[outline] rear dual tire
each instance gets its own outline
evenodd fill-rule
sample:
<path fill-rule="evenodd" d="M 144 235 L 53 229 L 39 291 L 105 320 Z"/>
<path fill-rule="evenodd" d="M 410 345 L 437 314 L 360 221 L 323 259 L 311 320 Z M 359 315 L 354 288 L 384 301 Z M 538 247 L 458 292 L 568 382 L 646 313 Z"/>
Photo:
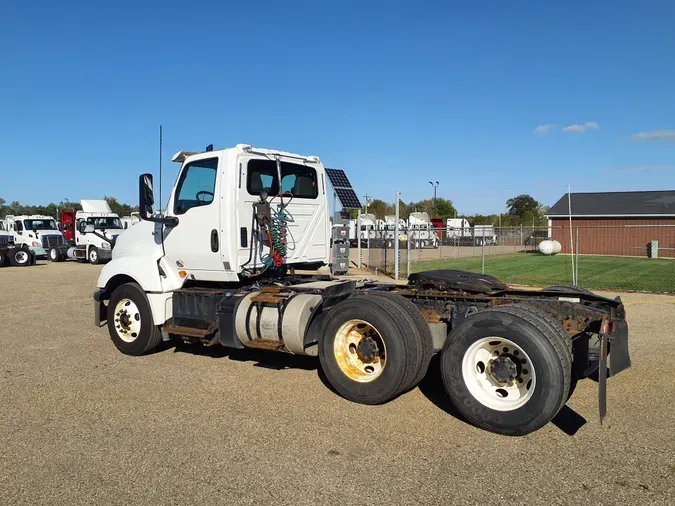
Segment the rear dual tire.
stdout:
<path fill-rule="evenodd" d="M 326 314 L 322 337 L 319 342 L 319 358 L 324 374 L 337 393 L 351 401 L 364 404 L 382 404 L 413 388 L 425 374 L 431 357 L 431 339 L 427 325 L 420 326 L 416 315 L 423 319 L 417 308 L 408 301 L 397 295 L 372 292 L 368 294 L 353 296 L 339 303 Z M 412 313 L 406 303 L 411 304 L 414 309 Z"/>
<path fill-rule="evenodd" d="M 441 372 L 445 388 L 454 404 L 466 419 L 478 427 L 496 433 L 515 436 L 527 434 L 537 430 L 551 421 L 568 399 L 570 387 L 572 358 L 571 339 L 552 316 L 536 308 L 518 305 L 494 307 L 471 316 L 452 331 L 443 348 L 441 359 Z"/>

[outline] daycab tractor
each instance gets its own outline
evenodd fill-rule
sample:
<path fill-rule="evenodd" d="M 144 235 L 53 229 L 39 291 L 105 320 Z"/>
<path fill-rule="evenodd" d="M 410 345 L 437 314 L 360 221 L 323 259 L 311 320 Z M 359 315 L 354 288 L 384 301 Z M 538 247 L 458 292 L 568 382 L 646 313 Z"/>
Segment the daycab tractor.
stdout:
<path fill-rule="evenodd" d="M 263 349 L 318 357 L 325 376 L 337 393 L 356 403 L 382 404 L 414 388 L 426 374 L 432 355 L 439 353 L 443 385 L 458 410 L 474 425 L 500 434 L 523 435 L 538 429 L 551 420 L 565 404 L 580 379 L 597 376 L 601 419 L 605 413 L 607 379 L 630 366 L 627 323 L 621 298 L 605 298 L 578 287 L 555 286 L 542 290 L 513 289 L 490 276 L 447 270 L 414 273 L 404 285 L 298 273 L 328 263 L 330 251 L 330 226 L 324 167 L 317 157 L 239 145 L 231 149 L 176 153 L 173 160 L 183 164 L 163 215 L 154 214 L 152 175 L 142 174 L 139 187 L 141 222 L 119 236 L 109 263 L 102 268 L 94 297 L 96 326 L 106 325 L 114 345 L 125 355 L 143 355 L 172 337 L 208 346 Z"/>
<path fill-rule="evenodd" d="M 11 265 L 19 267 L 31 265 L 35 264 L 35 255 L 26 244 L 15 245 L 13 235 L 6 230 L 6 225 L 4 219 L 0 223 L 0 267 Z"/>
<path fill-rule="evenodd" d="M 65 240 L 62 234 L 58 229 L 56 221 L 53 217 L 40 215 L 27 215 L 21 216 L 8 215 L 5 220 L 9 231 L 13 235 L 15 244 L 20 245 L 25 244 L 34 254 L 37 259 L 46 259 L 48 250 L 55 246 L 65 244 Z"/>
<path fill-rule="evenodd" d="M 98 264 L 110 260 L 117 236 L 124 231 L 122 222 L 118 215 L 113 213 L 106 200 L 81 200 L 82 211 L 66 210 L 61 213 L 61 228 L 68 244 L 51 249 L 49 253 L 50 259 L 57 262 L 70 258 L 80 261 L 88 261 L 92 264 Z"/>

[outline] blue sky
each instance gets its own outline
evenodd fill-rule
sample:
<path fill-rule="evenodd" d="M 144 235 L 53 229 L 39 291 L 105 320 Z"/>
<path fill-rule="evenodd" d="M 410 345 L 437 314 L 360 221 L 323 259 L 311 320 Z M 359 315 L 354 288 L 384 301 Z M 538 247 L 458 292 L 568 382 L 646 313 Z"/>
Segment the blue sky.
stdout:
<path fill-rule="evenodd" d="M 0 147 L 0 198 L 33 204 L 116 195 L 123 202 L 136 203 L 138 173 L 158 170 L 158 124 L 164 127 L 165 197 L 179 168 L 167 160 L 178 149 L 199 150 L 211 143 L 221 149 L 241 142 L 320 156 L 326 166 L 345 168 L 358 192 L 391 201 L 397 188 L 406 202 L 432 196 L 431 179 L 440 181 L 438 195 L 453 200 L 461 213 L 502 212 L 507 198 L 525 192 L 551 206 L 571 183 L 573 191 L 675 189 L 675 1 L 612 1 L 336 2 L 136 2 L 5 2 L 0 12 Z"/>

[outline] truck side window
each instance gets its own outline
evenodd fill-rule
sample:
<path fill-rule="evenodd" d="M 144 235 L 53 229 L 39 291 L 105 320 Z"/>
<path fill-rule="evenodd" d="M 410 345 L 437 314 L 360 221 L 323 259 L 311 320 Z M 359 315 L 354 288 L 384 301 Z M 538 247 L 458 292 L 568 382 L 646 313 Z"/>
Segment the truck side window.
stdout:
<path fill-rule="evenodd" d="M 15 224 L 15 230 L 18 232 L 22 232 L 23 230 L 23 226 L 21 221 L 16 221 Z"/>
<path fill-rule="evenodd" d="M 182 171 L 176 192 L 176 196 L 174 206 L 174 211 L 176 215 L 185 214 L 190 208 L 209 205 L 213 202 L 214 198 L 218 159 L 214 158 L 196 161 L 189 164 Z"/>
<path fill-rule="evenodd" d="M 296 198 L 308 198 L 315 199 L 318 195 L 317 176 L 316 169 L 300 164 L 281 162 L 281 192 L 290 193 Z M 271 196 L 278 195 L 279 189 L 276 161 L 272 160 L 254 159 L 248 162 L 247 169 L 247 189 L 249 194 L 258 196 L 263 189 Z"/>

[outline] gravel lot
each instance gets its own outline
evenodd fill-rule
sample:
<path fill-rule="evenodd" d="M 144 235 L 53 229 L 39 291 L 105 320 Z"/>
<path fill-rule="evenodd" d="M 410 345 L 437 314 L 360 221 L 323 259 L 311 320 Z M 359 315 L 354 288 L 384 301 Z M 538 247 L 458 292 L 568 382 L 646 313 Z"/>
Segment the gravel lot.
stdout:
<path fill-rule="evenodd" d="M 196 347 L 167 347 L 151 355 L 137 358 L 121 355 L 113 346 L 105 329 L 94 328 L 92 295 L 100 268 L 81 263 L 40 264 L 34 267 L 0 269 L 0 504 L 364 504 L 499 504 L 673 504 L 675 496 L 675 386 L 673 340 L 675 300 L 672 296 L 626 294 L 633 367 L 609 381 L 609 415 L 602 427 L 598 421 L 595 383 L 584 381 L 554 423 L 527 437 L 511 438 L 483 432 L 456 418 L 433 369 L 421 387 L 386 405 L 375 408 L 353 404 L 335 395 L 323 384 L 313 359 L 261 352 L 206 351 Z"/>

